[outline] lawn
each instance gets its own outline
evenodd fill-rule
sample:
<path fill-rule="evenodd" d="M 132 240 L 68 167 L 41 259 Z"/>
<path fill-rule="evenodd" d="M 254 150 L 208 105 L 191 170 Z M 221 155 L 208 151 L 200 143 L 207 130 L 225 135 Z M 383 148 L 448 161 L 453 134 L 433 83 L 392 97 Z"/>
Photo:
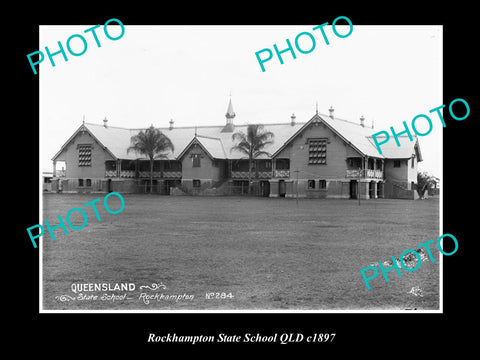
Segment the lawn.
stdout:
<path fill-rule="evenodd" d="M 102 221 L 97 220 L 92 208 L 82 205 L 103 195 L 99 194 L 73 195 L 45 194 L 43 198 L 43 219 L 54 225 L 58 224 L 57 214 L 64 216 L 73 207 L 85 208 L 89 221 L 82 230 L 70 230 L 66 236 L 60 228 L 53 230 L 57 240 L 53 241 L 47 231 L 43 239 L 43 309 L 98 310 L 240 310 L 267 309 L 278 310 L 439 309 L 439 253 L 435 245 L 430 247 L 436 262 L 424 261 L 416 272 L 403 271 L 400 278 L 393 269 L 387 273 L 391 281 L 387 283 L 380 272 L 370 283 L 372 290 L 367 290 L 360 271 L 371 264 L 397 257 L 404 251 L 439 236 L 439 200 L 435 199 L 413 201 L 380 199 L 362 201 L 360 207 L 355 200 L 301 199 L 297 204 L 295 199 L 269 198 L 124 195 L 125 207 L 121 213 L 111 214 L 104 209 L 102 200 L 96 204 Z M 82 295 L 98 295 L 97 299 L 79 299 L 79 292 L 73 294 L 71 284 L 100 283 L 127 283 L 135 283 L 135 291 L 86 291 Z M 100 300 L 103 294 L 127 295 L 123 300 Z M 84 221 L 76 211 L 71 217 L 72 223 L 78 227 Z M 111 197 L 108 204 L 114 210 L 119 208 L 118 198 Z M 141 299 L 142 293 L 158 297 L 147 304 Z M 220 299 L 206 299 L 206 293 L 218 292 Z M 157 290 L 139 287 L 154 284 L 165 285 Z M 61 301 L 60 295 L 69 295 L 71 301 Z M 169 295 L 187 295 L 177 301 Z"/>

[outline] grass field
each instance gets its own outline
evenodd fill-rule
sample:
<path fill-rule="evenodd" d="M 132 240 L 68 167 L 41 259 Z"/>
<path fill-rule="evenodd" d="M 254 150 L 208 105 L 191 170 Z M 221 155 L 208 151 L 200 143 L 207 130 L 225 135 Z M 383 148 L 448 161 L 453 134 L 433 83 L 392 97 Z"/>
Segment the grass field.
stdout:
<path fill-rule="evenodd" d="M 435 262 L 423 261 L 419 269 L 413 273 L 403 270 L 400 278 L 393 269 L 387 273 L 391 281 L 387 283 L 380 272 L 370 283 L 372 289 L 368 291 L 359 271 L 371 264 L 387 260 L 392 256 L 399 257 L 404 250 L 417 248 L 419 244 L 439 237 L 439 200 L 435 199 L 413 201 L 378 199 L 359 202 L 352 200 L 330 200 L 300 199 L 298 206 L 295 199 L 228 197 L 186 197 L 135 195 L 124 195 L 125 207 L 120 214 L 110 214 L 103 208 L 103 201 L 96 203 L 102 222 L 97 220 L 91 207 L 85 208 L 84 204 L 102 195 L 70 195 L 46 194 L 43 198 L 43 219 L 58 225 L 57 215 L 64 217 L 72 207 L 84 208 L 88 216 L 88 224 L 81 230 L 70 230 L 66 236 L 60 227 L 54 231 L 57 240 L 53 241 L 47 231 L 43 239 L 43 305 L 46 310 L 57 309 L 90 310 L 103 309 L 124 310 L 271 309 L 313 310 L 402 309 L 439 309 L 439 253 L 435 245 L 431 246 Z M 135 291 L 100 291 L 83 293 L 100 296 L 95 300 L 78 299 L 79 293 L 72 293 L 71 283 L 125 283 L 135 283 Z M 140 299 L 141 293 L 170 295 L 181 294 L 193 295 L 193 300 L 153 300 L 146 304 Z M 206 292 L 232 293 L 233 298 L 219 299 L 206 299 Z M 99 299 L 103 293 L 121 295 L 127 293 L 128 299 L 113 301 Z M 161 282 L 167 289 L 151 290 L 139 287 Z M 73 225 L 80 226 L 84 220 L 76 211 L 71 217 Z M 108 201 L 111 209 L 118 209 L 120 202 L 112 196 Z M 60 301 L 60 295 L 68 295 L 76 300 Z M 414 292 L 411 288 L 419 288 L 422 293 Z"/>

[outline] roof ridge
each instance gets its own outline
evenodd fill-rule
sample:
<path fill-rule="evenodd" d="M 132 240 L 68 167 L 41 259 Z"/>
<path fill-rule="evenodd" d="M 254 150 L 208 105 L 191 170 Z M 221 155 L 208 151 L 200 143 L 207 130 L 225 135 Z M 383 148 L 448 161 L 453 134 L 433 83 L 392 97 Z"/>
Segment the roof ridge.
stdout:
<path fill-rule="evenodd" d="M 399 137 L 406 137 L 410 138 L 410 136 L 408 134 L 404 135 L 400 134 L 401 135 L 396 135 L 397 139 Z M 365 137 L 369 138 L 373 138 L 373 136 L 374 134 L 370 135 L 365 135 Z M 375 137 L 384 137 L 386 136 L 381 134 L 379 135 L 375 135 Z M 413 136 L 412 137 L 417 137 L 417 134 L 409 134 Z"/>
<path fill-rule="evenodd" d="M 163 130 L 185 129 L 206 128 L 222 128 L 226 125 L 222 124 L 223 125 L 206 125 L 192 126 L 194 125 L 186 126 L 177 126 L 172 129 L 165 127 L 155 126 L 155 128 Z M 123 130 L 138 131 L 144 130 L 148 128 L 148 126 L 143 128 L 144 127 L 136 128 L 130 128 L 115 126 L 108 125 L 107 129 L 108 128 L 123 129 Z M 252 124 L 268 126 L 273 125 L 291 125 L 291 122 L 284 122 L 280 123 L 278 122 L 276 123 L 252 123 Z M 106 127 L 102 124 L 98 124 L 87 122 L 84 124 L 93 126 Z M 235 124 L 235 127 L 246 127 L 251 124 Z M 296 121 L 295 124 L 303 125 L 307 121 Z"/>
<path fill-rule="evenodd" d="M 197 134 L 196 137 L 206 138 L 209 139 L 221 141 L 221 139 L 216 137 L 207 136 L 205 135 L 201 135 Z"/>
<path fill-rule="evenodd" d="M 109 125 L 105 128 L 113 128 L 118 129 L 129 130 L 129 131 L 133 129 L 123 127 L 115 126 L 111 126 Z M 83 123 L 86 125 L 100 126 L 98 127 L 106 127 L 102 124 L 98 124 L 87 122 Z"/>
<path fill-rule="evenodd" d="M 332 119 L 332 120 L 337 120 L 349 123 L 355 125 L 356 125 L 363 128 L 373 129 L 373 128 L 367 125 L 362 126 L 360 123 L 355 122 L 348 120 L 340 118 L 334 116 L 334 118 L 333 119 L 330 116 L 330 115 L 320 113 L 317 115 L 320 115 L 323 119 L 323 117 L 327 117 L 331 119 Z"/>

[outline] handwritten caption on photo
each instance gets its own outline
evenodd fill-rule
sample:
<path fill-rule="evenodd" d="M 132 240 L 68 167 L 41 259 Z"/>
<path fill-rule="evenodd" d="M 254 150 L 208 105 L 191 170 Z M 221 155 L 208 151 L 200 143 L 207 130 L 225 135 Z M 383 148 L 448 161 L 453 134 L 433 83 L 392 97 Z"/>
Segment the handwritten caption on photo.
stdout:
<path fill-rule="evenodd" d="M 383 275 L 386 282 L 390 281 L 386 273 L 391 270 L 395 270 L 398 276 L 402 276 L 398 263 L 406 272 L 415 272 L 421 265 L 422 259 L 420 252 L 424 248 L 425 248 L 431 262 L 436 262 L 428 245 L 435 241 L 433 239 L 421 244 L 417 247 L 419 250 L 408 249 L 403 252 L 398 259 L 391 255 L 390 260 L 383 262 L 378 261 L 378 265 Z M 451 234 L 442 234 L 437 241 L 437 246 L 439 250 L 443 255 L 450 256 L 456 253 L 458 249 L 458 242 L 455 236 Z M 378 276 L 378 271 L 375 264 L 373 264 L 360 271 L 368 291 L 371 289 L 369 282 Z M 445 237 L 451 238 L 455 244 L 454 250 L 450 252 L 446 252 L 441 245 L 442 241 Z M 410 267 L 405 264 L 407 253 L 411 253 L 418 263 L 414 266 Z M 364 274 L 369 270 L 373 270 L 373 274 L 368 277 Z M 385 264 L 392 265 L 389 267 L 385 268 Z M 408 261 L 409 263 L 413 263 L 413 261 Z"/>

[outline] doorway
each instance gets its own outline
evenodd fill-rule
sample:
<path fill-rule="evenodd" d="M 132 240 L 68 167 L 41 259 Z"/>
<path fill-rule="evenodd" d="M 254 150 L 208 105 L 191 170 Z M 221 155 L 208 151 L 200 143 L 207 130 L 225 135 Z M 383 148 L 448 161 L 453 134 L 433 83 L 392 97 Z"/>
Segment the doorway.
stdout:
<path fill-rule="evenodd" d="M 144 192 L 146 193 L 150 193 L 150 180 L 148 179 L 149 180 L 144 180 Z M 152 193 L 154 193 L 158 192 L 158 181 L 155 179 L 153 179 L 152 184 Z"/>
<path fill-rule="evenodd" d="M 279 197 L 285 197 L 286 191 L 286 184 L 284 180 L 279 180 L 278 186 L 279 190 Z"/>
<path fill-rule="evenodd" d="M 261 181 L 260 184 L 260 195 L 263 197 L 269 197 L 270 193 L 270 182 L 268 181 Z"/>
<path fill-rule="evenodd" d="M 174 188 L 178 186 L 181 182 L 180 180 L 173 180 L 169 179 L 171 180 L 164 180 L 164 188 L 162 193 L 166 195 L 170 195 L 171 188 Z"/>
<path fill-rule="evenodd" d="M 350 183 L 350 199 L 357 199 L 358 189 L 358 181 L 356 180 L 351 180 Z"/>
<path fill-rule="evenodd" d="M 369 184 L 369 197 L 370 199 L 374 199 L 376 196 L 375 186 L 375 182 L 373 181 L 372 180 Z"/>

